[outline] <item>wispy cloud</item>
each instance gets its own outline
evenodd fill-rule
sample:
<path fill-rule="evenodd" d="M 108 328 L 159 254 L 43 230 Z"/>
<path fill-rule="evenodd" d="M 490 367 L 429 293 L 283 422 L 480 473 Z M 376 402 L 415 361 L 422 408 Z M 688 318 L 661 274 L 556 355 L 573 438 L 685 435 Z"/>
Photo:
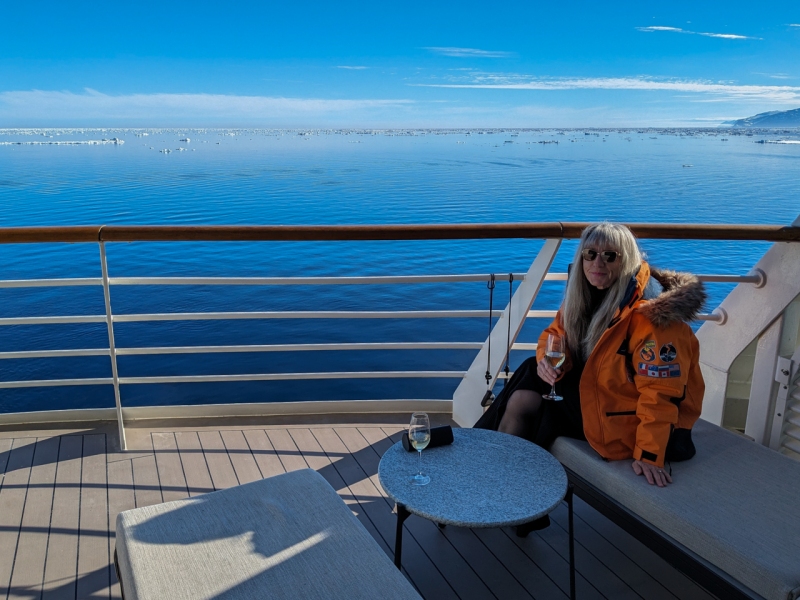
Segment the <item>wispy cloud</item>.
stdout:
<path fill-rule="evenodd" d="M 736 34 L 717 33 L 707 32 L 699 32 L 668 26 L 648 26 L 644 27 L 636 27 L 637 31 L 650 32 L 669 32 L 696 35 L 715 38 L 738 40 L 760 40 L 764 38 L 760 38 Z"/>
<path fill-rule="evenodd" d="M 664 31 L 686 33 L 690 33 L 680 28 L 671 27 L 667 26 L 648 26 L 646 27 L 637 27 L 636 29 L 640 31 L 651 32 L 660 31 Z"/>
<path fill-rule="evenodd" d="M 788 26 L 793 27 L 800 27 L 800 24 L 790 23 L 792 24 L 788 24 Z"/>
<path fill-rule="evenodd" d="M 790 102 L 800 100 L 800 87 L 790 86 L 747 85 L 702 81 L 680 80 L 666 80 L 646 77 L 592 78 L 532 78 L 524 75 L 492 74 L 479 74 L 466 83 L 430 84 L 415 84 L 430 87 L 482 89 L 527 90 L 584 90 L 593 89 L 616 90 L 685 92 L 714 95 L 716 97 L 741 100 L 752 99 L 777 102 Z"/>
<path fill-rule="evenodd" d="M 410 99 L 337 99 L 223 95 L 215 94 L 147 94 L 109 95 L 88 89 L 79 94 L 62 91 L 12 91 L 0 92 L 0 125 L 11 123 L 67 122 L 90 121 L 97 123 L 145 123 L 149 125 L 192 122 L 201 125 L 207 123 L 242 124 L 256 123 L 301 124 L 313 122 L 318 119 L 335 119 L 380 116 L 414 104 Z"/>
<path fill-rule="evenodd" d="M 480 49 L 455 47 L 425 47 L 425 49 L 435 53 L 450 57 L 497 58 L 507 58 L 517 56 L 514 52 L 484 50 Z"/>
<path fill-rule="evenodd" d="M 364 70 L 369 68 L 365 66 L 357 66 L 343 65 L 339 65 L 335 68 L 341 69 L 352 70 Z"/>
<path fill-rule="evenodd" d="M 755 75 L 760 75 L 771 78 L 782 80 L 793 79 L 796 78 L 785 73 L 774 73 L 758 72 L 754 72 Z"/>

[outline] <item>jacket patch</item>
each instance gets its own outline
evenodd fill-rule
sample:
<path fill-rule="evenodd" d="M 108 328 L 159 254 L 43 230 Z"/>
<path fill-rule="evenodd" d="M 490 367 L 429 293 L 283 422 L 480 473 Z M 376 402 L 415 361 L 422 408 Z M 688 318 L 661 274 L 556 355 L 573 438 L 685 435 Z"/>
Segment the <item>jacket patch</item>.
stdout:
<path fill-rule="evenodd" d="M 680 365 L 676 364 L 659 366 L 645 363 L 638 363 L 638 375 L 655 378 L 671 378 L 680 377 L 681 375 Z"/>
<path fill-rule="evenodd" d="M 659 355 L 662 361 L 668 363 L 672 362 L 676 359 L 677 355 L 677 351 L 672 343 L 665 343 L 660 349 Z"/>
<path fill-rule="evenodd" d="M 654 340 L 649 340 L 644 343 L 644 347 L 643 347 L 640 352 L 641 359 L 647 362 L 653 362 L 656 357 L 655 351 L 656 343 Z"/>

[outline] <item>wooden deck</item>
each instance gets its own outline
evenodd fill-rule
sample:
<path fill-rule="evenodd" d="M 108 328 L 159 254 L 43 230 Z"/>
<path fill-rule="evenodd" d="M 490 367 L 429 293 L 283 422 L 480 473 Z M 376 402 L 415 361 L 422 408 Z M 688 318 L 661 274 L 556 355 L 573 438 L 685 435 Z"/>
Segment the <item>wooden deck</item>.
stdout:
<path fill-rule="evenodd" d="M 376 476 L 380 455 L 397 440 L 407 417 L 382 415 L 373 417 L 278 419 L 180 426 L 152 422 L 148 428 L 127 428 L 129 452 L 119 453 L 114 425 L 103 424 L 84 429 L 36 430 L 0 430 L 0 598 L 29 599 L 121 598 L 112 562 L 116 515 L 126 509 L 189 497 L 308 466 L 320 472 L 337 491 L 391 558 L 394 540 L 395 517 Z M 450 527 L 440 530 L 434 523 L 412 516 L 406 523 L 403 553 L 404 573 L 426 599 L 564 599 L 568 597 L 567 510 L 563 503 L 552 515 L 553 525 L 522 540 L 509 529 L 470 530 Z M 579 599 L 711 600 L 707 593 L 588 506 L 576 498 L 576 558 Z"/>

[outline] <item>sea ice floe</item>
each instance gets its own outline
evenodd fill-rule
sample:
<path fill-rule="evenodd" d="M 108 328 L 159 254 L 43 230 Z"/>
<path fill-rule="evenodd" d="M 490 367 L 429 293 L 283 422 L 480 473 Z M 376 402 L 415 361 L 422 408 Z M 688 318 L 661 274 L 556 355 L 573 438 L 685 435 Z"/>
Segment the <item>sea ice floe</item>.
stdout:
<path fill-rule="evenodd" d="M 112 139 L 92 140 L 57 141 L 4 141 L 0 142 L 0 145 L 120 145 L 124 144 L 124 140 L 116 138 L 110 138 Z"/>

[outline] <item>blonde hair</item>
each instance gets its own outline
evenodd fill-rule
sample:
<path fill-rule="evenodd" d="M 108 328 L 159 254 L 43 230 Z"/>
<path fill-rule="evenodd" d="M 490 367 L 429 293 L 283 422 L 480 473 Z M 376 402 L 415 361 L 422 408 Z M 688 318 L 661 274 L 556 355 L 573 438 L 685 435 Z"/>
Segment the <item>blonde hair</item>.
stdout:
<path fill-rule="evenodd" d="M 574 355 L 586 360 L 609 325 L 624 297 L 631 279 L 639 270 L 642 260 L 642 256 L 636 239 L 630 230 L 624 225 L 604 221 L 587 227 L 582 233 L 566 288 L 565 297 L 561 310 L 566 339 L 570 350 Z M 617 259 L 622 262 L 619 278 L 610 286 L 604 300 L 592 316 L 588 314 L 591 296 L 588 282 L 583 271 L 582 251 L 589 246 L 602 250 L 614 250 L 620 253 Z"/>

